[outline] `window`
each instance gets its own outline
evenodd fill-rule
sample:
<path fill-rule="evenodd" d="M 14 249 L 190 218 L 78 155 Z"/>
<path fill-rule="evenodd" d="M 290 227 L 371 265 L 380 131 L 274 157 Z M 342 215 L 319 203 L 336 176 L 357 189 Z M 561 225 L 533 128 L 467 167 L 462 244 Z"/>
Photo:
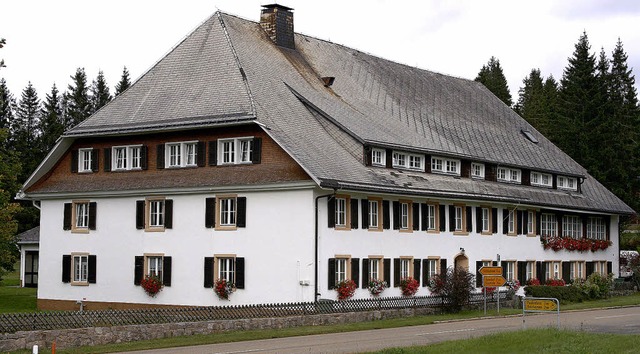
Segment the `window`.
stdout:
<path fill-rule="evenodd" d="M 484 164 L 478 163 L 472 163 L 471 166 L 471 176 L 472 178 L 483 179 L 485 178 L 485 168 Z"/>
<path fill-rule="evenodd" d="M 88 264 L 89 254 L 76 254 L 72 256 L 73 268 L 73 283 L 88 283 Z"/>
<path fill-rule="evenodd" d="M 369 264 L 368 268 L 369 272 L 369 280 L 375 279 L 378 280 L 382 280 L 383 278 L 381 270 L 382 263 L 382 259 L 380 258 L 371 258 L 370 256 L 369 260 Z"/>
<path fill-rule="evenodd" d="M 507 223 L 508 227 L 507 228 L 507 234 L 510 235 L 516 235 L 516 219 L 515 210 L 509 210 L 508 212 L 507 219 Z"/>
<path fill-rule="evenodd" d="M 235 225 L 236 221 L 236 202 L 235 198 L 219 198 L 220 208 L 220 226 L 231 226 Z"/>
<path fill-rule="evenodd" d="M 424 157 L 421 155 L 402 152 L 394 151 L 392 157 L 392 163 L 393 167 L 400 168 L 405 168 L 415 170 L 424 171 L 423 160 Z"/>
<path fill-rule="evenodd" d="M 535 235 L 535 211 L 527 211 L 527 235 Z"/>
<path fill-rule="evenodd" d="M 93 149 L 91 148 L 85 148 L 83 149 L 79 149 L 78 152 L 78 172 L 92 172 L 93 170 L 93 165 L 92 161 L 93 153 Z"/>
<path fill-rule="evenodd" d="M 375 148 L 371 150 L 371 161 L 372 165 L 379 166 L 386 166 L 386 151 L 382 149 L 377 149 Z"/>
<path fill-rule="evenodd" d="M 335 209 L 335 223 L 336 227 L 347 227 L 347 199 L 345 198 L 336 198 Z"/>
<path fill-rule="evenodd" d="M 455 213 L 455 218 L 454 216 L 455 226 L 454 231 L 458 232 L 460 231 L 464 231 L 463 228 L 463 222 L 464 218 L 463 213 L 464 208 L 461 206 L 456 206 L 454 207 Z"/>
<path fill-rule="evenodd" d="M 440 265 L 439 259 L 435 258 L 430 258 L 427 260 L 428 264 L 428 275 L 429 279 L 434 279 L 432 278 L 438 274 L 439 274 L 439 263 Z"/>
<path fill-rule="evenodd" d="M 246 227 L 246 197 L 239 197 L 233 193 L 229 195 L 220 195 L 216 197 L 209 198 L 205 198 L 205 228 L 214 228 L 217 230 L 234 230 Z"/>
<path fill-rule="evenodd" d="M 234 284 L 235 282 L 235 262 L 234 258 L 228 257 L 217 257 L 217 271 L 216 273 L 217 279 L 225 280 L 229 283 Z"/>
<path fill-rule="evenodd" d="M 212 257 L 204 257 L 204 288 L 213 288 L 216 280 L 225 280 L 237 289 L 245 289 L 245 258 L 236 256 L 235 254 L 216 254 Z"/>
<path fill-rule="evenodd" d="M 519 183 L 521 182 L 521 172 L 519 169 L 515 169 L 503 167 L 499 167 L 497 170 L 497 180 L 502 182 Z"/>
<path fill-rule="evenodd" d="M 581 279 L 585 279 L 585 262 L 581 261 L 573 261 L 575 262 L 571 262 L 570 269 L 570 279 L 572 280 Z"/>
<path fill-rule="evenodd" d="M 558 261 L 551 261 L 544 263 L 546 264 L 545 269 L 545 279 L 549 280 L 552 279 L 561 279 L 561 273 L 560 262 Z"/>
<path fill-rule="evenodd" d="M 159 253 L 151 253 L 140 256 L 135 256 L 134 271 L 134 285 L 141 285 L 142 280 L 148 276 L 158 277 L 162 282 L 164 286 L 171 286 L 171 273 L 172 263 L 171 261 L 172 257 Z"/>
<path fill-rule="evenodd" d="M 328 226 L 337 230 L 346 230 L 357 229 L 359 225 L 358 212 L 359 210 L 358 199 L 352 199 L 347 195 L 335 195 L 337 196 L 328 198 Z M 381 219 L 379 215 L 378 220 L 378 226 L 379 228 Z M 368 218 L 362 220 L 363 223 L 368 222 Z M 362 205 L 363 209 L 369 206 L 367 205 Z M 379 206 L 383 202 L 379 199 Z M 378 208 L 378 213 L 380 216 L 380 211 Z M 366 214 L 363 214 L 363 219 L 364 217 Z"/>
<path fill-rule="evenodd" d="M 535 262 L 533 261 L 527 261 L 526 264 L 526 279 L 527 281 L 531 279 L 536 278 L 536 272 L 535 274 L 536 269 Z"/>
<path fill-rule="evenodd" d="M 567 236 L 576 239 L 582 239 L 582 221 L 580 217 L 571 215 L 564 215 L 562 221 L 562 226 L 563 236 Z"/>
<path fill-rule="evenodd" d="M 431 162 L 432 167 L 431 168 L 432 172 L 438 172 L 442 173 L 460 175 L 460 160 L 443 158 L 444 157 L 432 157 Z"/>
<path fill-rule="evenodd" d="M 167 143 L 165 151 L 165 165 L 170 168 L 190 167 L 194 167 L 198 165 L 198 142 L 180 142 L 178 143 Z"/>
<path fill-rule="evenodd" d="M 96 225 L 97 203 L 86 200 L 77 200 L 70 203 L 64 203 L 63 230 L 71 230 L 72 233 L 87 233 L 91 230 L 96 230 Z"/>
<path fill-rule="evenodd" d="M 557 235 L 558 227 L 555 214 L 550 214 L 543 213 L 541 216 L 541 237 L 556 237 Z"/>
<path fill-rule="evenodd" d="M 410 226 L 410 203 L 405 202 L 401 202 L 400 205 L 400 229 L 403 230 L 408 230 Z"/>
<path fill-rule="evenodd" d="M 490 216 L 491 209 L 489 208 L 484 207 L 480 210 L 482 211 L 482 233 L 491 233 L 491 224 L 490 226 L 491 214 Z"/>
<path fill-rule="evenodd" d="M 163 256 L 146 256 L 146 270 L 145 275 L 152 277 L 156 277 L 163 280 Z"/>
<path fill-rule="evenodd" d="M 123 170 L 131 170 L 142 169 L 142 145 L 137 145 L 135 146 L 116 146 L 112 148 L 112 165 L 114 171 Z"/>
<path fill-rule="evenodd" d="M 412 269 L 412 259 L 408 258 L 401 258 L 400 261 L 400 279 L 409 278 L 407 277 L 412 277 L 413 273 L 411 267 Z"/>
<path fill-rule="evenodd" d="M 603 217 L 589 217 L 587 222 L 586 233 L 586 237 L 591 239 L 600 240 L 606 240 L 606 225 Z"/>
<path fill-rule="evenodd" d="M 508 281 L 512 281 L 516 279 L 516 262 L 514 261 L 504 261 L 503 264 L 503 268 L 505 269 L 507 282 Z"/>
<path fill-rule="evenodd" d="M 594 266 L 594 273 L 598 273 L 599 274 L 605 276 L 608 274 L 607 269 L 607 262 L 605 261 L 595 261 L 593 262 Z"/>
<path fill-rule="evenodd" d="M 144 200 L 136 201 L 136 228 L 150 232 L 161 231 L 172 228 L 173 214 L 173 200 L 161 197 L 152 197 Z"/>
<path fill-rule="evenodd" d="M 75 225 L 74 225 L 76 229 L 88 229 L 89 215 L 89 202 L 80 202 L 78 203 L 74 203 L 75 213 Z"/>
<path fill-rule="evenodd" d="M 380 210 L 380 201 L 378 200 L 368 200 L 368 212 L 369 210 L 368 219 L 369 229 L 374 229 L 379 230 L 380 228 L 380 221 L 379 219 L 381 215 Z"/>
<path fill-rule="evenodd" d="M 255 139 L 252 137 L 242 137 L 244 138 L 224 139 L 218 141 L 219 147 L 219 161 L 223 164 L 245 164 L 253 162 L 256 148 L 254 143 Z"/>
<path fill-rule="evenodd" d="M 350 278 L 350 258 L 344 257 L 335 257 L 335 285 Z"/>
<path fill-rule="evenodd" d="M 436 222 L 437 218 L 436 216 L 437 208 L 438 210 L 437 205 L 433 204 L 428 204 L 427 207 L 427 230 L 430 231 L 437 231 L 437 226 Z"/>
<path fill-rule="evenodd" d="M 557 179 L 557 186 L 559 189 L 563 189 L 577 191 L 577 179 L 573 177 L 562 176 L 558 176 Z"/>
<path fill-rule="evenodd" d="M 531 185 L 537 186 L 550 187 L 552 186 L 552 176 L 549 174 L 538 172 L 531 172 Z"/>

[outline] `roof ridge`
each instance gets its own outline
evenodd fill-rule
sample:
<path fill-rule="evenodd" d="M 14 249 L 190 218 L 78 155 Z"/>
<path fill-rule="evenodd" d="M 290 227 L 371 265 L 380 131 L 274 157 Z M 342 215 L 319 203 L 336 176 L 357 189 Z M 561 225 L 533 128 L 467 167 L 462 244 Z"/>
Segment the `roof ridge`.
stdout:
<path fill-rule="evenodd" d="M 214 15 L 218 17 L 221 27 L 222 27 L 225 38 L 226 39 L 241 75 L 247 94 L 249 98 L 251 110 L 251 114 L 255 117 L 257 117 L 257 112 L 253 95 L 245 72 L 241 65 L 239 57 L 236 51 L 230 36 L 227 30 L 221 11 L 217 11 Z"/>

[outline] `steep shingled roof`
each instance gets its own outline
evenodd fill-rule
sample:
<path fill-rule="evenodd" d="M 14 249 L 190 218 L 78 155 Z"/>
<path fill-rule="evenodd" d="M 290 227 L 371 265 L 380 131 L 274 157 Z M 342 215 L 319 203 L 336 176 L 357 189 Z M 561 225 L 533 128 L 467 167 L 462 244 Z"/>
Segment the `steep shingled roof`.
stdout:
<path fill-rule="evenodd" d="M 480 199 L 617 213 L 634 213 L 629 207 L 589 175 L 587 171 L 556 147 L 479 83 L 403 65 L 340 45 L 300 34 L 295 35 L 295 50 L 279 47 L 270 40 L 258 23 L 218 12 L 200 26 L 125 92 L 81 124 L 65 133 L 65 137 L 85 136 L 169 129 L 183 129 L 254 120 L 320 185 L 355 190 L 465 199 Z M 364 143 L 433 154 L 438 154 L 556 173 L 586 177 L 581 193 L 540 188 L 364 166 L 362 153 Z M 534 144 L 520 133 L 522 129 L 531 131 L 540 143 Z M 337 78 L 331 87 L 326 87 L 320 79 L 326 76 Z"/>

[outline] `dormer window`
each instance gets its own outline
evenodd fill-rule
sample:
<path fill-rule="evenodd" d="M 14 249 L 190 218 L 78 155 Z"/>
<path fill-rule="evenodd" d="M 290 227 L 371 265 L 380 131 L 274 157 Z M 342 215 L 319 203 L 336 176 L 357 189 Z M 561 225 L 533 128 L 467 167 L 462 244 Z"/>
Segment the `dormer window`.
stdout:
<path fill-rule="evenodd" d="M 538 172 L 531 172 L 531 185 L 545 187 L 552 187 L 552 178 L 551 174 L 549 174 Z"/>
<path fill-rule="evenodd" d="M 521 181 L 521 172 L 519 169 L 515 169 L 503 167 L 499 167 L 497 170 L 497 180 L 501 182 L 518 183 L 522 182 Z"/>
<path fill-rule="evenodd" d="M 375 148 L 371 150 L 371 164 L 375 166 L 382 166 L 382 167 L 386 166 L 386 151 L 383 149 L 379 149 Z"/>
<path fill-rule="evenodd" d="M 472 163 L 471 166 L 471 177 L 477 179 L 484 179 L 485 177 L 485 168 L 484 164 L 478 163 Z"/>
<path fill-rule="evenodd" d="M 443 158 L 434 156 L 431 160 L 431 168 L 432 172 L 437 172 L 449 174 L 460 175 L 460 160 Z"/>
<path fill-rule="evenodd" d="M 404 168 L 414 170 L 424 171 L 424 166 L 423 159 L 424 157 L 422 155 L 406 153 L 406 152 L 393 151 L 392 159 L 392 166 L 395 168 Z"/>
<path fill-rule="evenodd" d="M 577 179 L 573 177 L 562 176 L 558 176 L 557 179 L 557 186 L 559 189 L 563 189 L 577 191 Z"/>

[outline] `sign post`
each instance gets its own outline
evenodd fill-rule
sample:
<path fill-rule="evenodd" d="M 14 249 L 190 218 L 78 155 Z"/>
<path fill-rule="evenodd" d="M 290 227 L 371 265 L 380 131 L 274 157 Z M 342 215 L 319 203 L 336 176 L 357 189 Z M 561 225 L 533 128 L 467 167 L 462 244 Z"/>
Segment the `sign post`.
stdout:
<path fill-rule="evenodd" d="M 524 297 L 523 300 L 523 328 L 526 329 L 525 316 L 525 312 L 557 312 L 557 328 L 560 329 L 560 306 L 558 298 L 546 298 Z"/>
<path fill-rule="evenodd" d="M 483 279 L 484 299 L 484 313 L 486 316 L 486 304 L 487 300 L 486 295 L 486 287 L 498 287 L 498 314 L 499 312 L 499 300 L 500 296 L 499 291 L 499 287 L 505 285 L 506 279 L 502 275 L 502 267 L 496 266 L 483 266 L 478 270 L 481 275 Z"/>

